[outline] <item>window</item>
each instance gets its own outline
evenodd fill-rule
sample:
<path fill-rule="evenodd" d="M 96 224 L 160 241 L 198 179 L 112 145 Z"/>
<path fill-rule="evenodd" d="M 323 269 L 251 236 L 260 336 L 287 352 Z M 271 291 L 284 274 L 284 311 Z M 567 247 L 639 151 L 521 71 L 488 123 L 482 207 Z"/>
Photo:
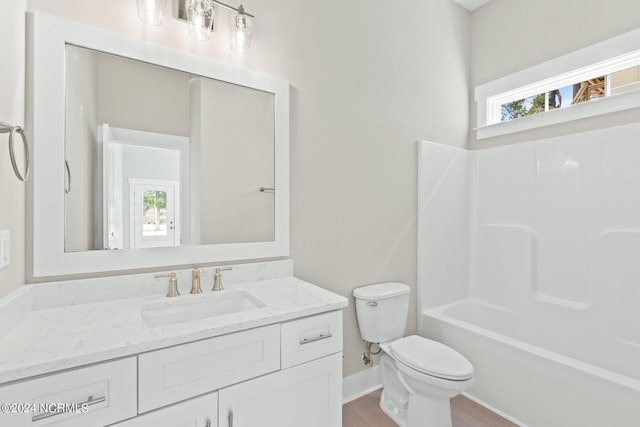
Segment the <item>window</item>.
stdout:
<path fill-rule="evenodd" d="M 623 110 L 640 106 L 640 34 L 639 29 L 514 74 L 476 88 L 476 97 L 478 116 L 477 138 L 481 139 Z"/>
<path fill-rule="evenodd" d="M 512 120 L 557 109 L 567 108 L 571 106 L 633 90 L 640 89 L 640 66 L 635 66 L 605 75 L 601 75 L 591 78 L 585 78 L 568 85 L 535 95 L 500 104 L 500 121 L 503 122 Z"/>

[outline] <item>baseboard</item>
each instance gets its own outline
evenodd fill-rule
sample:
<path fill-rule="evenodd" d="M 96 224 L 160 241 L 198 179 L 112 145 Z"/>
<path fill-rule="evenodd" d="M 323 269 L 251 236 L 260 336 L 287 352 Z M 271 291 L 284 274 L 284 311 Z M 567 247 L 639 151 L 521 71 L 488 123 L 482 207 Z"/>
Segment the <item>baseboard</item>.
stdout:
<path fill-rule="evenodd" d="M 343 405 L 381 388 L 382 386 L 379 371 L 379 365 L 375 366 L 364 370 L 352 375 L 343 378 Z"/>
<path fill-rule="evenodd" d="M 479 399 L 465 391 L 461 393 L 462 395 L 484 407 L 490 410 L 500 416 L 517 425 L 521 427 L 529 427 L 523 423 L 511 416 Z"/>

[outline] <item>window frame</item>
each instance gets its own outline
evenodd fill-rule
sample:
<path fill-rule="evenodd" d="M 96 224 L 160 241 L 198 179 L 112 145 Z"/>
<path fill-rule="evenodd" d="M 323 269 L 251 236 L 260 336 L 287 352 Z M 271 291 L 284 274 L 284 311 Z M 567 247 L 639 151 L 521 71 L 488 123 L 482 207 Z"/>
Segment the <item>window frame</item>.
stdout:
<path fill-rule="evenodd" d="M 501 121 L 501 107 L 506 103 L 536 95 L 558 88 L 640 65 L 640 28 L 618 36 L 479 86 L 475 87 L 475 101 L 477 105 L 477 121 L 476 136 L 479 140 L 600 115 L 640 107 L 640 91 L 636 90 L 618 94 L 565 108 L 550 111 L 504 122 Z"/>

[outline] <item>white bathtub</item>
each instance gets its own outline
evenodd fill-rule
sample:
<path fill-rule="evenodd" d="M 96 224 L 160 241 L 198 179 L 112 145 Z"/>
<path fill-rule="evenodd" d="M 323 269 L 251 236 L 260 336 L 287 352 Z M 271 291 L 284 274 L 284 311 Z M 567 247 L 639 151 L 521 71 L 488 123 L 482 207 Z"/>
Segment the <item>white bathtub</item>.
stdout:
<path fill-rule="evenodd" d="M 426 142 L 420 143 L 418 218 L 418 333 L 442 341 L 465 355 L 475 366 L 476 383 L 468 394 L 529 427 L 640 427 L 640 200 L 637 196 L 640 183 L 638 123 L 472 151 Z"/>
<path fill-rule="evenodd" d="M 617 330 L 602 330 L 592 325 L 577 324 L 569 311 L 564 319 L 561 311 L 517 313 L 476 299 L 466 299 L 455 303 L 424 310 L 420 320 L 420 334 L 445 343 L 465 355 L 475 365 L 475 385 L 466 393 L 472 398 L 502 413 L 523 426 L 538 427 L 623 427 L 640 426 L 640 325 L 636 325 L 637 337 L 617 336 Z"/>

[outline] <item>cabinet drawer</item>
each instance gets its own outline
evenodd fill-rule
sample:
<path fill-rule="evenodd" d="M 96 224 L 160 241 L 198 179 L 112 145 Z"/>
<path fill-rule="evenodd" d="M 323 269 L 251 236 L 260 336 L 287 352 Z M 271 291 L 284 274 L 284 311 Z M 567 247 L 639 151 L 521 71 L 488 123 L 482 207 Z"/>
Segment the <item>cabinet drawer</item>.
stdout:
<path fill-rule="evenodd" d="M 138 412 L 141 413 L 195 396 L 216 390 L 222 387 L 278 370 L 280 366 L 280 324 L 263 327 L 172 347 L 139 355 L 138 366 L 139 371 Z"/>
<path fill-rule="evenodd" d="M 0 387 L 0 402 L 23 404 L 33 404 L 32 410 L 24 413 L 0 413 L 0 426 L 54 426 L 76 427 L 104 426 L 136 415 L 136 358 L 132 357 L 124 359 L 37 378 Z"/>
<path fill-rule="evenodd" d="M 113 427 L 157 427 L 161 426 L 182 427 L 213 427 L 217 425 L 218 409 L 218 392 L 205 395 L 161 409 L 114 425 Z"/>
<path fill-rule="evenodd" d="M 342 310 L 309 317 L 283 323 L 281 327 L 281 363 L 283 369 L 341 351 L 342 347 Z"/>

